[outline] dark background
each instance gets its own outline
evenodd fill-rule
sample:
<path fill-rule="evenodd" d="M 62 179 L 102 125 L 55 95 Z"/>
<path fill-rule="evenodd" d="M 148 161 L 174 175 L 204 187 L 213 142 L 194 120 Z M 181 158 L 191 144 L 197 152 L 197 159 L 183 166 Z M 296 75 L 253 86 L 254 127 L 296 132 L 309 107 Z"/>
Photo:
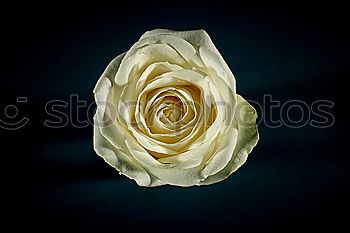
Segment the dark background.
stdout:
<path fill-rule="evenodd" d="M 7 218 L 1 220 L 14 228 L 53 230 L 81 229 L 106 230 L 117 232 L 134 232 L 138 230 L 161 232 L 194 230 L 200 232 L 219 230 L 228 230 L 233 232 L 270 230 L 275 232 L 328 229 L 334 231 L 347 225 L 349 202 L 349 185 L 347 171 L 348 163 L 346 115 L 349 72 L 347 64 L 349 51 L 348 25 L 345 6 L 334 4 L 296 4 L 272 5 L 208 3 L 191 4 L 188 0 L 186 4 L 163 2 L 101 4 L 61 5 L 52 3 L 45 5 L 21 4 L 3 7 L 1 16 L 2 40 L 1 118 L 10 122 L 17 119 L 5 119 L 4 110 L 8 104 L 15 104 L 19 110 L 18 117 L 26 116 L 31 120 L 23 129 L 12 131 L 1 129 L 3 187 L 2 210 Z M 129 49 L 145 31 L 156 28 L 163 28 L 176 30 L 205 29 L 235 74 L 237 81 L 237 91 L 246 98 L 262 103 L 264 94 L 271 94 L 273 98 L 283 103 L 294 98 L 309 103 L 322 99 L 335 102 L 330 111 L 336 119 L 332 127 L 321 129 L 308 125 L 300 128 L 279 127 L 272 129 L 261 123 L 259 127 L 261 139 L 244 166 L 224 181 L 214 185 L 188 188 L 173 187 L 143 188 L 118 173 L 94 153 L 92 146 L 92 126 L 77 128 L 69 124 L 65 127 L 57 129 L 45 127 L 43 122 L 51 117 L 45 112 L 45 104 L 51 100 L 70 101 L 70 95 L 75 94 L 88 104 L 93 104 L 93 87 L 106 66 L 115 56 Z M 84 107 L 81 112 L 72 112 L 72 118 L 81 120 L 92 119 L 93 112 Z M 18 96 L 29 98 L 27 103 L 15 103 Z M 299 111 L 291 113 L 296 120 L 301 115 Z M 278 111 L 273 115 L 274 121 L 280 118 Z M 61 109 L 69 114 L 69 107 Z"/>

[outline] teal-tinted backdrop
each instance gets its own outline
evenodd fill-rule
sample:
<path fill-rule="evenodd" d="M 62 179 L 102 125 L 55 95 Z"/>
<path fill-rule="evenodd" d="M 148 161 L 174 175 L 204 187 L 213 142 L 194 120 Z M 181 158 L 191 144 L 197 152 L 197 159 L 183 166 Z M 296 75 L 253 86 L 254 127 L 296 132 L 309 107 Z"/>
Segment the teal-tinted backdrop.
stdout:
<path fill-rule="evenodd" d="M 19 103 L 19 114 L 29 117 L 30 121 L 24 128 L 14 131 L 2 130 L 2 156 L 6 162 L 2 163 L 7 195 L 3 201 L 10 226 L 46 230 L 57 229 L 66 230 L 71 229 L 116 232 L 135 232 L 139 231 L 170 232 L 175 231 L 214 232 L 227 230 L 233 232 L 269 230 L 275 232 L 340 228 L 346 224 L 346 216 L 343 212 L 348 206 L 349 185 L 347 171 L 349 159 L 347 149 L 347 100 L 349 69 L 347 64 L 349 50 L 345 7 L 334 5 L 293 5 L 217 4 L 203 1 L 200 5 L 188 2 L 184 5 L 177 2 L 117 3 L 98 6 L 93 4 L 74 5 L 22 5 L 5 8 L 9 15 L 1 16 L 3 27 L 3 57 L 6 61 L 2 68 L 1 115 L 5 106 L 16 102 L 17 96 L 28 97 L 28 103 Z M 79 99 L 93 105 L 93 87 L 106 66 L 115 56 L 127 50 L 146 30 L 161 28 L 177 30 L 205 29 L 235 74 L 237 81 L 237 91 L 246 98 L 262 104 L 264 95 L 268 94 L 283 103 L 295 99 L 303 101 L 309 105 L 316 100 L 326 100 L 334 102 L 334 106 L 328 110 L 336 119 L 331 127 L 319 129 L 308 124 L 300 128 L 281 127 L 271 128 L 262 122 L 259 126 L 261 139 L 244 166 L 223 182 L 211 186 L 187 188 L 172 187 L 146 188 L 138 187 L 133 181 L 121 176 L 96 155 L 92 147 L 92 125 L 78 129 L 69 124 L 65 127 L 56 129 L 45 127 L 42 123 L 51 117 L 45 112 L 45 104 L 51 100 L 69 101 L 72 94 L 77 94 Z M 87 111 L 87 107 L 82 107 L 80 112 L 72 111 L 72 118 L 81 120 L 92 119 L 93 111 Z M 296 109 L 290 112 L 293 119 L 300 119 L 300 110 Z M 278 120 L 282 118 L 277 109 L 268 119 Z M 60 109 L 68 113 L 69 107 Z M 70 103 L 73 110 L 76 103 Z"/>

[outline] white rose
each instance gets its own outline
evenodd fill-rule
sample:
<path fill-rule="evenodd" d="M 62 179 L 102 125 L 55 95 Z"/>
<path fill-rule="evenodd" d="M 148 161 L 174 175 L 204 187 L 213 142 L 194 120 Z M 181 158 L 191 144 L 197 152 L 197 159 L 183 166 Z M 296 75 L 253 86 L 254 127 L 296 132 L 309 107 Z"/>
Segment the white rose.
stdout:
<path fill-rule="evenodd" d="M 139 186 L 157 186 L 167 184 L 182 186 L 205 185 L 216 183 L 226 178 L 242 165 L 259 139 L 256 123 L 257 113 L 240 95 L 236 95 L 235 78 L 208 35 L 204 30 L 188 31 L 175 31 L 156 29 L 145 33 L 132 47 L 129 51 L 118 56 L 110 63 L 98 81 L 94 90 L 97 110 L 94 120 L 94 149 L 106 162 L 128 177 L 135 180 Z"/>

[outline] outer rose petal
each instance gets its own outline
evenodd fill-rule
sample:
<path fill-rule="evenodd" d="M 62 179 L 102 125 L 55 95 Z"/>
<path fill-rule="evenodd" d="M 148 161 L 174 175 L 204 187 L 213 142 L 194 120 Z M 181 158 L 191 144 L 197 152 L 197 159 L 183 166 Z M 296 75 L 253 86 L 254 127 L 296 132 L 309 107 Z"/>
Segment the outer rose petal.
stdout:
<path fill-rule="evenodd" d="M 219 182 L 226 178 L 240 167 L 247 159 L 248 155 L 256 145 L 259 139 L 258 129 L 256 123 L 257 114 L 254 108 L 241 96 L 237 95 L 238 106 L 236 110 L 235 117 L 240 116 L 240 119 L 236 119 L 238 130 L 238 135 L 236 147 L 234 151 L 231 159 L 228 163 L 222 170 L 215 174 L 209 177 L 205 180 L 200 182 L 199 185 L 207 185 Z M 242 119 L 244 119 L 245 124 L 242 123 Z"/>
<path fill-rule="evenodd" d="M 109 121 L 107 112 L 106 103 L 112 91 L 112 80 L 116 73 L 125 54 L 125 52 L 114 59 L 109 64 L 97 83 L 94 90 L 96 103 L 98 107 L 94 119 L 94 148 L 97 154 L 103 158 L 107 163 L 118 170 L 119 172 L 136 181 L 139 186 L 155 186 L 164 185 L 164 183 L 152 175 L 127 153 L 127 149 L 122 139 L 124 138 L 122 130 L 115 130 L 114 125 Z"/>
<path fill-rule="evenodd" d="M 213 43 L 207 32 L 203 30 L 181 31 L 176 31 L 161 29 L 156 29 L 151 31 L 146 32 L 140 39 L 140 41 L 148 38 L 157 37 L 165 35 L 174 35 L 183 39 L 190 43 L 199 49 L 200 55 L 206 66 L 213 69 L 227 84 L 235 94 L 236 87 L 235 86 L 235 80 L 233 75 L 230 69 Z"/>
<path fill-rule="evenodd" d="M 151 183 L 151 178 L 147 172 L 139 165 L 133 161 L 131 161 L 129 157 L 121 151 L 117 151 L 115 147 L 109 143 L 107 139 L 103 137 L 97 125 L 94 128 L 94 148 L 98 155 L 100 155 L 108 164 L 117 169 L 120 173 L 125 175 L 130 178 L 134 179 L 138 185 L 143 186 L 149 186 Z"/>

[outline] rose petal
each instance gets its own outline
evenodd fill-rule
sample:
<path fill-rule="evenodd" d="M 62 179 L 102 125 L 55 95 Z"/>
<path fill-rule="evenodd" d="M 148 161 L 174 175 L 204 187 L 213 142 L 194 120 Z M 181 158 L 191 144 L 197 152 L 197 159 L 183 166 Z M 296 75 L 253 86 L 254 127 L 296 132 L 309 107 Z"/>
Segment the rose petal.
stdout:
<path fill-rule="evenodd" d="M 138 165 L 136 161 L 132 161 L 128 156 L 119 150 L 116 150 L 116 148 L 110 144 L 108 142 L 103 136 L 100 132 L 99 126 L 94 126 L 94 148 L 98 155 L 102 157 L 108 164 L 117 169 L 120 173 L 125 175 L 135 180 L 139 186 L 150 186 L 152 182 L 151 178 L 146 170 L 139 165 Z"/>
<path fill-rule="evenodd" d="M 206 166 L 201 173 L 203 177 L 207 177 L 210 175 L 214 175 L 225 167 L 232 157 L 234 149 L 235 149 L 237 141 L 238 130 L 234 127 L 230 127 L 230 128 L 227 133 L 226 132 L 223 136 L 218 138 L 220 142 L 218 148 L 212 153 L 214 154 L 210 160 L 208 161 Z"/>
<path fill-rule="evenodd" d="M 145 83 L 153 78 L 165 73 L 169 72 L 183 69 L 183 68 L 179 66 L 174 64 L 170 64 L 169 62 L 157 62 L 148 66 L 145 71 L 141 74 L 140 78 L 137 81 L 136 88 L 139 92 L 145 85 Z"/>
<path fill-rule="evenodd" d="M 171 35 L 179 37 L 187 41 L 199 49 L 200 56 L 205 64 L 212 68 L 220 77 L 224 79 L 230 89 L 235 92 L 236 88 L 235 87 L 235 80 L 233 75 L 230 69 L 213 43 L 207 32 L 203 30 L 183 31 L 174 31 L 162 29 L 155 29 L 147 32 L 141 37 L 140 41 L 149 38 L 156 38 L 160 36 L 167 35 Z"/>
<path fill-rule="evenodd" d="M 167 62 L 180 65 L 186 67 L 186 61 L 172 48 L 166 44 L 151 44 L 146 46 L 139 49 L 133 54 L 131 49 L 125 56 L 115 77 L 116 84 L 121 86 L 127 84 L 129 81 L 131 79 L 136 81 L 138 78 L 134 76 L 138 76 L 150 65 L 157 62 Z M 137 42 L 134 46 L 137 46 Z"/>
<path fill-rule="evenodd" d="M 237 138 L 237 143 L 235 148 L 231 159 L 228 163 L 222 170 L 215 174 L 210 176 L 203 181 L 200 182 L 199 185 L 206 185 L 215 183 L 220 181 L 226 178 L 240 167 L 246 160 L 249 154 L 258 142 L 259 138 L 257 127 L 255 124 L 249 125 L 240 125 L 237 120 L 238 133 Z M 237 108 L 236 115 L 246 115 L 251 123 L 255 123 L 257 116 L 255 109 L 245 100 L 239 95 L 237 95 L 237 100 L 239 105 L 245 106 L 241 108 Z M 254 112 L 254 114 L 250 113 Z"/>
<path fill-rule="evenodd" d="M 121 62 L 124 57 L 126 53 L 122 53 L 124 54 L 121 54 L 111 61 L 97 82 L 93 91 L 95 95 L 96 104 L 99 109 L 99 113 L 101 117 L 105 114 L 107 98 L 111 91 L 112 83 L 111 77 L 114 77 L 118 70 L 120 66 Z"/>
<path fill-rule="evenodd" d="M 234 77 L 230 69 L 220 54 L 216 49 L 214 50 L 210 48 L 204 47 L 200 47 L 199 50 L 200 55 L 202 59 L 206 65 L 206 67 L 212 68 L 212 71 L 214 71 L 216 75 L 217 75 L 223 79 L 233 92 L 236 90 Z M 215 77 L 216 76 L 211 73 L 209 74 L 213 77 Z"/>

